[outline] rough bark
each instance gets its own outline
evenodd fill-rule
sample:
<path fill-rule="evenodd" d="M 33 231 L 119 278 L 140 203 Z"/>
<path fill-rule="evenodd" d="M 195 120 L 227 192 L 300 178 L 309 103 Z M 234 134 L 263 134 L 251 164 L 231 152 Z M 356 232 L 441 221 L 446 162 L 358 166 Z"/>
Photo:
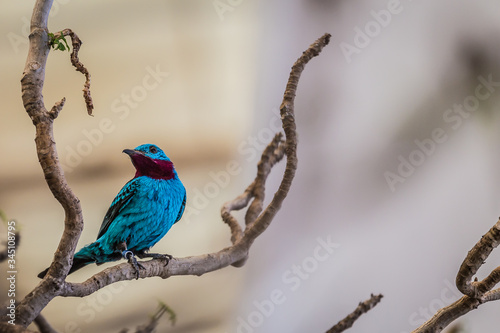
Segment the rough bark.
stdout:
<path fill-rule="evenodd" d="M 373 295 L 372 293 L 371 298 L 363 302 L 360 302 L 356 309 L 350 314 L 340 321 L 325 333 L 340 333 L 344 331 L 352 326 L 356 320 L 358 320 L 360 316 L 369 311 L 379 303 L 383 296 L 384 295 Z"/>

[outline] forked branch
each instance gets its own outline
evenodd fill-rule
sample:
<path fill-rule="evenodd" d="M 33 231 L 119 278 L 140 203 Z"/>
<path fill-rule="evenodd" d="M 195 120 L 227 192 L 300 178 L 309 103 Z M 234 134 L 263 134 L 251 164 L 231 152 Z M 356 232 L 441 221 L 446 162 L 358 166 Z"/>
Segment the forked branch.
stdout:
<path fill-rule="evenodd" d="M 481 239 L 469 252 L 463 262 L 456 277 L 456 283 L 457 287 L 464 295 L 460 299 L 448 306 L 439 310 L 432 318 L 412 333 L 435 333 L 440 332 L 453 321 L 478 307 L 484 303 L 500 299 L 500 288 L 493 289 L 500 281 L 500 267 L 495 268 L 487 277 L 478 282 L 474 277 L 479 269 L 484 263 L 490 254 L 500 243 L 500 219 Z"/>

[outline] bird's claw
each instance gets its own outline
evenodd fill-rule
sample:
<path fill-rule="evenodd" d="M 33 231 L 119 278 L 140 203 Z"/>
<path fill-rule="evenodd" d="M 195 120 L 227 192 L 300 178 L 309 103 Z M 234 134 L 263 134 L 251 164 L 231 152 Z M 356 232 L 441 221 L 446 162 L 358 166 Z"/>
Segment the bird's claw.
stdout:
<path fill-rule="evenodd" d="M 126 250 L 128 251 L 123 251 L 122 254 L 123 258 L 128 260 L 129 263 L 134 267 L 136 274 L 136 280 L 138 280 L 140 276 L 139 269 L 145 269 L 145 268 L 141 263 L 137 261 L 135 256 L 133 252 Z"/>
<path fill-rule="evenodd" d="M 165 255 L 160 255 L 159 259 L 162 259 L 166 261 L 164 267 L 168 265 L 170 261 L 173 257 L 174 256 L 167 254 L 163 254 Z"/>
<path fill-rule="evenodd" d="M 145 257 L 156 259 L 165 260 L 166 262 L 164 266 L 167 266 L 170 261 L 173 257 L 172 255 L 168 254 L 149 253 L 141 253 L 143 254 L 138 254 L 139 258 L 147 258 Z"/>

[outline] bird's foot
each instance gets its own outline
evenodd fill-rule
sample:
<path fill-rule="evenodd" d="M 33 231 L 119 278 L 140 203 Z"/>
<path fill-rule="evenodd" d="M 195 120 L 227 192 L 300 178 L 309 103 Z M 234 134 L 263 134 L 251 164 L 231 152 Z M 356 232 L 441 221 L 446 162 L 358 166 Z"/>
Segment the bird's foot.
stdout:
<path fill-rule="evenodd" d="M 122 255 L 124 259 L 128 260 L 129 263 L 134 267 L 136 274 L 137 281 L 140 276 L 139 269 L 145 269 L 145 268 L 141 263 L 137 261 L 135 256 L 133 252 L 128 250 L 122 252 Z"/>
<path fill-rule="evenodd" d="M 172 255 L 168 254 L 150 253 L 140 252 L 136 254 L 138 255 L 137 256 L 142 259 L 143 258 L 149 258 L 165 260 L 166 262 L 164 266 L 167 266 L 169 262 L 173 257 Z"/>

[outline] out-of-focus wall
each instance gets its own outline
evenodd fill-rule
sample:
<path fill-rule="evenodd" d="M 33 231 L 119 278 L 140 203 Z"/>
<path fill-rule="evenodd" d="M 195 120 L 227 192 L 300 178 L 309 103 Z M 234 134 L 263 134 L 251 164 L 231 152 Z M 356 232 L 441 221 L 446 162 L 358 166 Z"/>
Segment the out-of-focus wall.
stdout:
<path fill-rule="evenodd" d="M 273 58 L 259 52 L 260 84 L 256 100 L 265 109 L 275 107 L 290 65 L 302 49 L 324 32 L 332 32 L 332 44 L 307 66 L 299 84 L 296 107 L 299 136 L 299 169 L 289 196 L 273 225 L 256 244 L 247 268 L 245 298 L 233 316 L 234 332 L 324 332 L 373 293 L 382 293 L 384 297 L 378 306 L 353 326 L 351 332 L 411 332 L 439 309 L 460 297 L 453 280 L 467 252 L 497 220 L 500 212 L 500 193 L 498 189 L 500 72 L 500 49 L 495 41 L 500 34 L 500 5 L 493 1 L 468 2 L 464 1 L 279 1 L 259 7 L 263 31 L 260 50 L 277 45 L 281 52 Z M 496 317 L 500 303 L 480 307 L 460 320 L 468 332 L 497 332 Z M 493 254 L 479 275 L 484 277 L 497 265 L 499 254 Z"/>

